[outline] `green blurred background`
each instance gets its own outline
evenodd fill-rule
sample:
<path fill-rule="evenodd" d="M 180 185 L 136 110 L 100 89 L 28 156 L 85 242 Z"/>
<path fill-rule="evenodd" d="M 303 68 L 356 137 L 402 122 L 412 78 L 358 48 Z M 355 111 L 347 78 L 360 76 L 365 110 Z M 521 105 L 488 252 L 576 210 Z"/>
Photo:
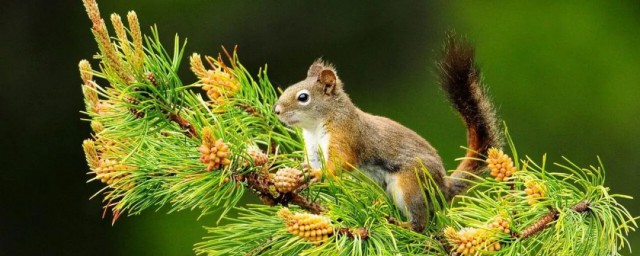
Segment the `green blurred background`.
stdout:
<path fill-rule="evenodd" d="M 272 83 L 282 88 L 304 77 L 309 64 L 320 55 L 335 63 L 347 90 L 357 105 L 369 112 L 390 117 L 415 130 L 429 140 L 440 152 L 449 169 L 455 166 L 454 159 L 465 153 L 458 147 L 465 144 L 464 129 L 436 84 L 434 62 L 446 31 L 453 29 L 469 38 L 477 47 L 478 60 L 500 116 L 507 122 L 519 151 L 537 159 L 547 152 L 551 161 L 560 161 L 563 155 L 583 166 L 597 164 L 596 155 L 602 158 L 608 171 L 607 185 L 615 192 L 640 197 L 640 157 L 638 153 L 640 118 L 640 6 L 637 2 L 585 1 L 578 4 L 559 3 L 554 1 L 527 3 L 465 1 L 441 2 L 396 1 L 392 2 L 298 1 L 138 1 L 111 0 L 99 2 L 104 17 L 113 12 L 125 15 L 127 10 L 136 10 L 146 33 L 155 22 L 166 45 L 171 45 L 174 32 L 189 39 L 186 52 L 216 55 L 220 45 L 238 45 L 242 62 L 254 73 L 267 62 Z M 0 131 L 2 144 L 0 186 L 0 255 L 190 255 L 193 244 L 206 235 L 201 226 L 215 224 L 216 216 L 206 216 L 197 221 L 197 211 L 166 215 L 166 208 L 122 219 L 112 227 L 109 219 L 101 219 L 101 200 L 88 198 L 101 187 L 98 183 L 85 184 L 87 170 L 80 142 L 89 136 L 90 129 L 79 112 L 83 107 L 77 64 L 81 58 L 90 58 L 97 50 L 81 1 L 15 1 L 4 1 L 0 10 L 2 38 L 0 42 Z M 622 202 L 635 215 L 640 215 L 640 202 L 627 200 Z M 196 80 L 184 62 L 182 77 L 186 84 Z M 640 232 L 629 236 L 632 246 L 640 250 Z"/>

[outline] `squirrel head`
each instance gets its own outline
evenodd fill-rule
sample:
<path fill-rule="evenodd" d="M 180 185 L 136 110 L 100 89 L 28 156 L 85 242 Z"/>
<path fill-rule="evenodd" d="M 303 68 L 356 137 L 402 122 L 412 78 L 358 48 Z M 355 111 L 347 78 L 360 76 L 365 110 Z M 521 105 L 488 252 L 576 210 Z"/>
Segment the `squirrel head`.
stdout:
<path fill-rule="evenodd" d="M 341 105 L 348 97 L 344 92 L 342 88 L 342 83 L 338 77 L 335 68 L 330 64 L 318 59 L 309 68 L 306 79 L 292 85 L 285 90 L 279 98 L 274 108 L 274 110 L 280 120 L 289 126 L 309 129 L 313 129 L 316 127 L 342 107 Z"/>

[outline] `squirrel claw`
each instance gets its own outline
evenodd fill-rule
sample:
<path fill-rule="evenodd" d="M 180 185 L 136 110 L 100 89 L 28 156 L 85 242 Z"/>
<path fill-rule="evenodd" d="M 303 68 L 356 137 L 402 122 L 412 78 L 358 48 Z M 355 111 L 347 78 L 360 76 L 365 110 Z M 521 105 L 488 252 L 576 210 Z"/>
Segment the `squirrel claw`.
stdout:
<path fill-rule="evenodd" d="M 310 173 L 312 178 L 311 179 L 310 181 L 313 183 L 316 182 L 321 182 L 322 180 L 322 171 L 318 169 L 312 169 L 308 172 Z"/>

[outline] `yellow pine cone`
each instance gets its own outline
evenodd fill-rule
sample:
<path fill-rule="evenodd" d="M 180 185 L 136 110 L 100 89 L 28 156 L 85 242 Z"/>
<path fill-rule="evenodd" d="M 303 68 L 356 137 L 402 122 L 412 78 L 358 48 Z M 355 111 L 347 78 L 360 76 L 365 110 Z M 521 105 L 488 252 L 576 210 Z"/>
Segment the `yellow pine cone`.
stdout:
<path fill-rule="evenodd" d="M 516 171 L 513 161 L 509 156 L 502 151 L 495 148 L 488 149 L 488 157 L 486 160 L 488 167 L 490 171 L 490 175 L 494 177 L 496 181 L 503 181 L 513 175 Z"/>
<path fill-rule="evenodd" d="M 278 212 L 278 216 L 284 220 L 286 225 L 287 231 L 310 242 L 322 242 L 327 240 L 334 232 L 334 228 L 329 217 L 314 214 L 302 213 L 293 213 L 287 208 L 283 208 Z"/>
<path fill-rule="evenodd" d="M 491 232 L 483 229 L 468 228 L 464 228 L 457 232 L 451 227 L 447 227 L 444 232 L 445 237 L 452 246 L 452 251 L 457 255 L 462 255 L 466 256 L 471 255 L 489 255 L 482 252 L 491 252 L 500 250 L 501 246 L 498 242 L 496 242 Z"/>
<path fill-rule="evenodd" d="M 541 200 L 541 198 L 545 197 L 547 192 L 547 187 L 540 181 L 530 180 L 525 182 L 525 192 L 527 195 L 527 200 L 530 205 L 534 205 L 535 204 Z"/>
<path fill-rule="evenodd" d="M 206 85 L 206 84 L 202 87 L 206 92 L 208 97 L 216 104 L 220 105 L 224 103 L 227 97 L 232 96 L 233 93 L 230 92 L 222 88 L 211 86 L 213 85 Z"/>
<path fill-rule="evenodd" d="M 118 163 L 118 161 L 111 159 L 100 159 L 99 165 L 95 168 L 94 172 L 96 173 L 98 179 L 102 182 L 110 186 L 115 186 L 120 180 L 125 179 L 129 175 L 126 171 L 132 170 L 133 167 L 128 166 Z M 127 190 L 132 188 L 135 184 L 132 180 L 131 182 L 118 186 L 119 188 Z"/>
<path fill-rule="evenodd" d="M 92 121 L 91 120 L 90 125 L 95 134 L 97 134 L 103 131 L 104 129 L 104 128 L 103 124 L 97 121 Z"/>
<path fill-rule="evenodd" d="M 448 242 L 452 244 L 455 244 L 460 243 L 460 237 L 456 230 L 453 227 L 449 226 L 444 229 L 444 235 Z"/>
<path fill-rule="evenodd" d="M 503 233 L 510 234 L 510 227 L 509 220 L 503 217 L 497 217 L 495 220 L 488 225 L 490 229 L 494 229 L 499 231 Z"/>
<path fill-rule="evenodd" d="M 230 164 L 229 158 L 231 155 L 228 145 L 224 143 L 222 139 L 218 139 L 213 145 L 207 145 L 211 143 L 204 142 L 199 148 L 201 154 L 200 161 L 207 166 L 207 171 L 210 171 L 214 169 L 218 169 L 222 167 Z"/>
<path fill-rule="evenodd" d="M 274 184 L 277 191 L 284 193 L 290 192 L 299 187 L 303 181 L 302 173 L 300 170 L 293 168 L 282 168 L 277 171 L 273 179 Z"/>
<path fill-rule="evenodd" d="M 202 89 L 206 91 L 209 98 L 216 104 L 222 104 L 226 98 L 233 96 L 240 88 L 240 83 L 233 74 L 222 62 L 220 58 L 218 60 L 208 57 L 207 58 L 213 69 L 206 69 L 199 54 L 195 53 L 190 58 L 191 69 L 201 81 Z"/>
<path fill-rule="evenodd" d="M 292 219 L 294 215 L 293 214 L 288 208 L 285 207 L 283 208 L 277 212 L 278 217 L 282 218 L 286 223 L 289 223 Z"/>
<path fill-rule="evenodd" d="M 88 61 L 83 59 L 84 60 L 81 60 L 79 64 L 79 68 L 81 76 L 81 80 L 82 79 L 84 84 L 88 86 L 91 86 L 90 81 L 92 80 L 93 76 L 92 71 L 93 73 L 92 68 L 89 62 Z"/>
<path fill-rule="evenodd" d="M 90 169 L 95 170 L 100 166 L 100 161 L 97 148 L 95 141 L 90 139 L 87 139 L 83 141 L 83 149 Z"/>

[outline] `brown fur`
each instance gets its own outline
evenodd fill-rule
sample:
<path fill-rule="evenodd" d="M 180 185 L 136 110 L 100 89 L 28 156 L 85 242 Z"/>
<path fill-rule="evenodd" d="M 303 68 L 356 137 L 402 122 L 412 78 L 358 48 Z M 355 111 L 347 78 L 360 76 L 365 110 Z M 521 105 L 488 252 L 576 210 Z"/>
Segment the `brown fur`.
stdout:
<path fill-rule="evenodd" d="M 452 104 L 460 114 L 467 127 L 468 149 L 464 159 L 460 164 L 447 182 L 447 194 L 449 199 L 454 196 L 463 192 L 467 189 L 468 183 L 461 180 L 471 179 L 474 174 L 478 174 L 484 170 L 485 163 L 472 158 L 481 158 L 492 147 L 500 147 L 501 141 L 495 114 L 492 106 L 480 84 L 480 72 L 474 60 L 475 51 L 473 47 L 466 42 L 457 40 L 454 34 L 450 34 L 447 39 L 442 60 L 437 64 L 442 86 L 447 93 Z"/>
<path fill-rule="evenodd" d="M 339 127 L 328 122 L 326 126 L 329 134 L 331 134 L 329 142 L 329 160 L 328 164 L 329 168 L 333 168 L 339 166 L 347 170 L 351 170 L 359 164 L 356 150 L 351 143 L 351 140 L 348 133 L 347 133 Z"/>
<path fill-rule="evenodd" d="M 310 66 L 306 79 L 287 88 L 280 97 L 275 107 L 275 112 L 281 120 L 291 126 L 303 128 L 306 143 L 313 143 L 307 146 L 308 160 L 317 166 L 318 153 L 315 149 L 324 150 L 322 145 L 326 144 L 328 153 L 324 160 L 330 171 L 336 166 L 348 169 L 355 167 L 363 171 L 382 186 L 395 201 L 397 206 L 409 217 L 413 229 L 420 232 L 424 229 L 429 212 L 420 184 L 426 179 L 419 171 L 417 176 L 415 171 L 424 166 L 448 199 L 461 192 L 468 186 L 463 179 L 469 178 L 464 172 L 456 171 L 451 178 L 446 179 L 445 170 L 437 151 L 425 140 L 415 132 L 390 119 L 369 114 L 362 111 L 353 104 L 346 93 L 334 67 L 325 63 L 320 59 Z M 477 157 L 476 152 L 483 153 L 491 146 L 498 144 L 494 114 L 479 85 L 477 70 L 473 63 L 473 49 L 464 44 L 459 44 L 451 36 L 445 49 L 444 59 L 439 64 L 443 85 L 468 127 L 469 157 Z M 464 160 L 457 169 L 476 173 L 483 167 L 482 162 Z M 305 92 L 310 100 L 304 101 L 299 96 Z"/>

